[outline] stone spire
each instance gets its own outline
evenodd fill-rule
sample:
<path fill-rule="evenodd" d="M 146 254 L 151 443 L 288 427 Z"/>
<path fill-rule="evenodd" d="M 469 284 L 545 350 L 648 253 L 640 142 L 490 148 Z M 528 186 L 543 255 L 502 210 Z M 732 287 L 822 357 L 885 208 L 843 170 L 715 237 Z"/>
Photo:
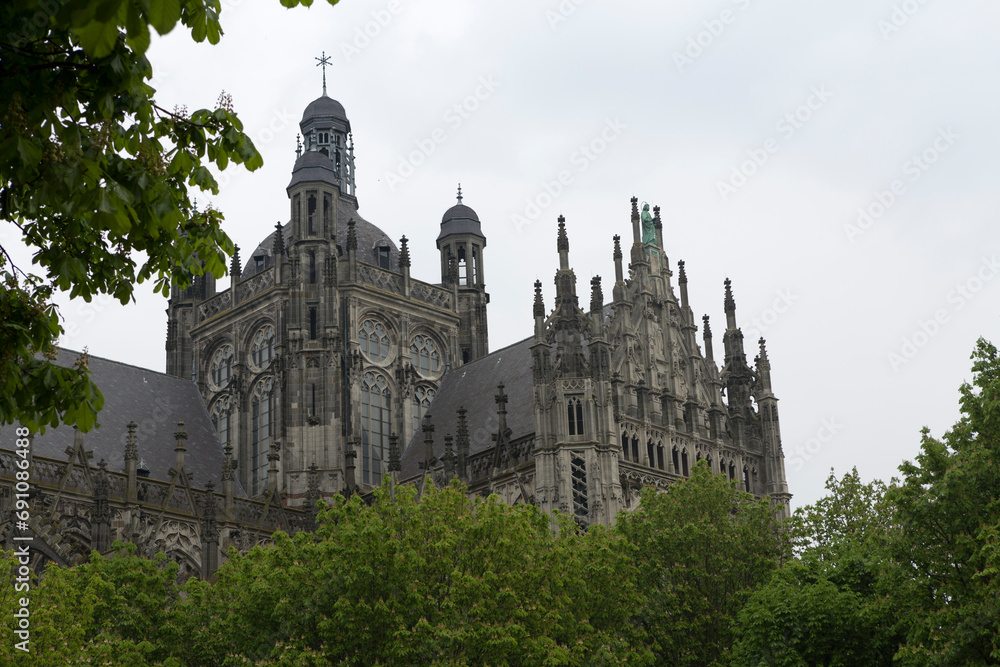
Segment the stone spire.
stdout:
<path fill-rule="evenodd" d="M 184 468 L 185 462 L 185 455 L 186 449 L 184 442 L 188 437 L 187 433 L 183 430 L 184 422 L 178 420 L 177 425 L 178 430 L 173 434 L 176 440 L 175 455 L 175 468 L 178 473 Z"/>
<path fill-rule="evenodd" d="M 507 409 L 508 397 L 505 392 L 505 386 L 503 382 L 498 384 L 498 392 L 495 396 L 495 401 L 497 406 L 498 422 L 498 433 L 503 433 L 508 430 L 507 423 Z"/>
<path fill-rule="evenodd" d="M 623 256 L 621 246 L 621 239 L 620 235 L 614 235 L 613 239 L 614 243 L 614 251 L 613 256 L 615 267 L 615 273 L 616 285 L 624 282 L 623 264 L 622 266 Z"/>
<path fill-rule="evenodd" d="M 591 281 L 591 288 L 592 292 L 591 297 L 591 313 L 599 313 L 603 311 L 604 299 L 601 283 L 601 276 L 595 276 Z"/>
<path fill-rule="evenodd" d="M 712 341 L 712 333 L 710 328 L 709 319 L 710 321 L 709 315 L 703 315 L 703 336 L 705 348 L 706 361 L 710 362 L 714 364 L 713 348 Z"/>
<path fill-rule="evenodd" d="M 686 309 L 689 307 L 688 286 L 688 282 L 684 260 L 678 260 L 678 269 L 679 273 L 678 280 L 679 289 L 681 294 L 681 304 L 682 308 Z"/>
<path fill-rule="evenodd" d="M 737 329 L 735 316 L 736 306 L 731 286 L 731 280 L 727 277 L 724 282 L 725 288 L 725 293 L 724 306 L 727 319 L 727 329 Z"/>
<path fill-rule="evenodd" d="M 234 282 L 239 280 L 241 275 L 241 267 L 240 250 L 238 245 L 234 245 L 234 253 L 231 259 L 230 272 L 231 278 Z"/>
<path fill-rule="evenodd" d="M 356 251 L 358 246 L 357 243 L 356 224 L 352 216 L 348 222 L 348 230 L 347 247 L 348 251 Z"/>
<path fill-rule="evenodd" d="M 127 425 L 127 431 L 125 451 L 124 456 L 127 479 L 127 487 L 128 499 L 135 502 L 137 495 L 137 487 L 136 489 L 137 475 L 138 449 L 137 444 L 136 433 L 137 425 L 134 421 L 130 421 Z"/>
<path fill-rule="evenodd" d="M 542 284 L 540 280 L 536 280 L 534 285 L 535 291 L 533 309 L 533 316 L 537 318 L 545 316 L 545 311 L 542 293 Z"/>
<path fill-rule="evenodd" d="M 273 254 L 276 258 L 285 254 L 285 250 L 283 228 L 280 221 L 275 223 L 275 237 L 273 247 Z"/>
<path fill-rule="evenodd" d="M 408 238 L 404 235 L 400 240 L 399 269 L 408 268 L 411 266 L 411 262 L 408 247 Z"/>
<path fill-rule="evenodd" d="M 558 218 L 557 250 L 558 250 L 560 261 L 560 270 L 564 271 L 569 269 L 569 262 L 568 258 L 569 248 L 569 242 L 565 224 L 565 217 L 561 214 Z"/>

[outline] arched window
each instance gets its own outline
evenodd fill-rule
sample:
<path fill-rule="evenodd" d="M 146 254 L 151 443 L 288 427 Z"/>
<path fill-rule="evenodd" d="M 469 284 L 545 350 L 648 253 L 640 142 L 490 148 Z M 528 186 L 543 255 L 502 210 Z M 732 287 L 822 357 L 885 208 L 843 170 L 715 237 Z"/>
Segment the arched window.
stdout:
<path fill-rule="evenodd" d="M 706 462 L 707 466 L 710 471 L 714 471 L 713 466 L 712 458 L 710 455 L 706 457 Z"/>
<path fill-rule="evenodd" d="M 270 325 L 266 325 L 257 331 L 251 343 L 251 359 L 253 364 L 258 368 L 262 370 L 268 367 L 273 357 L 274 333 L 274 328 Z"/>
<path fill-rule="evenodd" d="M 682 474 L 685 476 L 689 476 L 689 458 L 686 449 L 681 452 Z"/>
<path fill-rule="evenodd" d="M 421 422 L 428 410 L 434 398 L 436 393 L 434 389 L 429 387 L 419 386 L 414 389 L 413 400 L 413 431 L 415 433 L 421 430 Z"/>
<path fill-rule="evenodd" d="M 662 470 L 665 470 L 665 465 L 664 448 L 662 444 L 658 444 L 656 448 L 657 460 L 657 467 Z"/>
<path fill-rule="evenodd" d="M 582 403 L 579 398 L 571 398 L 568 402 L 568 421 L 569 435 L 584 435 L 583 420 L 583 414 Z"/>
<path fill-rule="evenodd" d="M 251 398 L 251 472 L 250 486 L 252 495 L 257 496 L 264 490 L 267 479 L 268 460 L 267 456 L 270 450 L 272 431 L 271 427 L 274 403 L 272 378 L 266 378 L 258 383 L 255 387 Z"/>
<path fill-rule="evenodd" d="M 212 383 L 217 387 L 221 389 L 227 387 L 232 377 L 233 359 L 234 355 L 232 346 L 227 344 L 220 347 L 213 356 L 210 371 Z"/>
<path fill-rule="evenodd" d="M 729 478 L 732 482 L 735 478 L 736 473 L 736 469 L 734 464 L 731 460 L 729 467 Z"/>
<path fill-rule="evenodd" d="M 360 327 L 358 336 L 361 350 L 367 359 L 374 362 L 379 362 L 384 360 L 388 357 L 389 351 L 389 339 L 384 325 L 372 319 L 363 321 Z"/>
<path fill-rule="evenodd" d="M 623 431 L 621 438 L 621 444 L 622 448 L 623 456 L 625 460 L 629 460 L 629 451 L 628 434 Z"/>
<path fill-rule="evenodd" d="M 223 396 L 214 403 L 211 413 L 212 422 L 220 443 L 224 447 L 230 443 L 230 400 L 228 396 Z"/>
<path fill-rule="evenodd" d="M 438 372 L 440 364 L 440 359 L 434 342 L 430 337 L 421 335 L 416 335 L 413 340 L 410 347 L 411 363 L 414 369 L 423 377 L 429 377 L 434 375 Z"/>
<path fill-rule="evenodd" d="M 679 452 L 675 446 L 672 450 L 672 456 L 673 470 L 676 474 L 680 472 L 680 465 Z"/>
<path fill-rule="evenodd" d="M 390 248 L 388 245 L 380 245 L 375 248 L 376 262 L 377 266 L 384 269 L 391 269 Z"/>
<path fill-rule="evenodd" d="M 315 234 L 315 214 L 317 205 L 315 196 L 311 194 L 307 198 L 308 216 L 308 234 Z"/>
<path fill-rule="evenodd" d="M 362 483 L 373 486 L 381 484 L 385 454 L 388 448 L 391 425 L 390 413 L 391 395 L 386 379 L 380 374 L 367 372 L 364 377 L 361 393 L 362 443 Z"/>
<path fill-rule="evenodd" d="M 632 450 L 632 461 L 637 462 L 639 461 L 639 444 L 637 436 L 633 436 L 631 440 Z"/>
<path fill-rule="evenodd" d="M 647 442 L 647 454 L 648 466 L 653 467 L 655 466 L 655 461 L 654 444 L 650 438 Z"/>
<path fill-rule="evenodd" d="M 744 466 L 743 472 L 744 484 L 746 492 L 751 493 L 751 486 L 750 477 L 748 469 Z"/>

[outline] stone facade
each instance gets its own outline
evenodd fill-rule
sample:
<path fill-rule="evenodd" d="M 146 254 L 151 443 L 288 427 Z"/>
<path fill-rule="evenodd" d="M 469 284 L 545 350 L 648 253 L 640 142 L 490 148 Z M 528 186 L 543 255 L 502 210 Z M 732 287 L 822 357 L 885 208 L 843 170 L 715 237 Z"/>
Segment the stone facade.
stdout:
<path fill-rule="evenodd" d="M 753 366 L 748 365 L 730 280 L 724 286 L 723 364 L 716 363 L 708 315 L 702 318 L 700 344 L 683 261 L 675 274 L 666 254 L 661 216 L 631 198 L 631 243 L 626 267 L 620 235 L 611 238 L 615 280 L 607 302 L 600 276 L 591 280 L 589 308 L 580 304 L 565 218 L 558 218 L 554 308 L 546 310 L 540 281 L 534 285 L 534 335 L 505 348 L 489 352 L 484 235 L 479 217 L 462 199 L 444 213 L 437 242 L 441 276 L 430 283 L 411 278 L 407 238 L 397 245 L 358 213 L 351 128 L 342 105 L 325 95 L 308 106 L 299 125 L 304 136 L 287 190 L 290 216 L 256 247 L 245 264 L 234 256 L 231 288 L 219 292 L 210 275 L 172 292 L 167 311 L 166 375 L 97 359 L 91 369 L 107 400 L 99 429 L 85 439 L 62 427 L 37 438 L 31 451 L 37 466 L 35 534 L 42 560 L 72 564 L 92 549 L 106 550 L 114 538 L 136 542 L 146 553 L 164 549 L 192 574 L 211 577 L 231 545 L 245 551 L 279 528 L 293 532 L 311 528 L 318 498 L 368 492 L 381 483 L 443 484 L 457 475 L 473 492 L 571 513 L 582 526 L 611 523 L 618 512 L 636 507 L 642 486 L 666 488 L 702 461 L 749 492 L 788 506 L 778 413 L 763 339 Z M 11 544 L 13 529 L 13 454 L 0 450 L 0 543 Z"/>

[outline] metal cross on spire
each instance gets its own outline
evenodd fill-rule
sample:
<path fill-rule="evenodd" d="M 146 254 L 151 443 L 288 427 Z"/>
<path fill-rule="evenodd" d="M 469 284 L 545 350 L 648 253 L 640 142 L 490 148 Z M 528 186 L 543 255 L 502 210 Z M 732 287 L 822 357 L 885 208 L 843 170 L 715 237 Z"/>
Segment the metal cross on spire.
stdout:
<path fill-rule="evenodd" d="M 331 65 L 330 58 L 325 55 L 325 51 L 322 51 L 322 58 L 313 58 L 318 61 L 316 66 L 321 66 L 323 71 L 323 95 L 326 96 L 327 94 L 327 90 L 325 72 L 325 68 L 327 65 Z"/>

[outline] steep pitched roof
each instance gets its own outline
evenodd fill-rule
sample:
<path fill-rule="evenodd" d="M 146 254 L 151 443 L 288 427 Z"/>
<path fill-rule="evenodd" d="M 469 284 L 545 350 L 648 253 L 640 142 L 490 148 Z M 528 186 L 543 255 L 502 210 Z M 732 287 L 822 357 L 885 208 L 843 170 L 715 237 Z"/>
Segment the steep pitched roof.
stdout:
<path fill-rule="evenodd" d="M 434 453 L 439 458 L 444 454 L 444 435 L 456 435 L 458 421 L 457 410 L 461 407 L 466 407 L 470 444 L 470 456 L 483 451 L 494 445 L 491 436 L 497 432 L 497 413 L 495 399 L 498 384 L 503 383 L 509 399 L 507 406 L 507 422 L 514 439 L 533 433 L 535 429 L 533 398 L 531 347 L 534 338 L 528 338 L 447 373 L 429 410 L 434 428 Z M 425 453 L 422 430 L 414 434 L 401 459 L 401 480 L 420 474 L 419 464 L 424 460 Z"/>
<path fill-rule="evenodd" d="M 103 458 L 108 462 L 108 470 L 125 471 L 124 454 L 128 423 L 135 420 L 139 458 L 148 468 L 152 479 L 169 480 L 169 469 L 174 466 L 177 422 L 184 421 L 183 430 L 187 433 L 185 467 L 194 484 L 200 487 L 211 479 L 219 487 L 224 456 L 209 415 L 197 387 L 193 382 L 146 369 L 97 357 L 90 357 L 89 364 L 92 379 L 104 396 L 104 407 L 98 415 L 98 427 L 83 435 L 85 449 L 95 452 L 90 464 L 95 465 Z M 75 431 L 73 427 L 59 426 L 34 437 L 33 454 L 49 458 L 66 459 L 66 448 L 73 445 Z M 81 353 L 59 348 L 56 363 L 67 368 L 75 363 Z M 235 495 L 246 498 L 246 494 L 237 480 L 234 490 Z"/>

